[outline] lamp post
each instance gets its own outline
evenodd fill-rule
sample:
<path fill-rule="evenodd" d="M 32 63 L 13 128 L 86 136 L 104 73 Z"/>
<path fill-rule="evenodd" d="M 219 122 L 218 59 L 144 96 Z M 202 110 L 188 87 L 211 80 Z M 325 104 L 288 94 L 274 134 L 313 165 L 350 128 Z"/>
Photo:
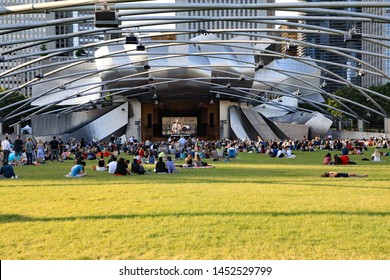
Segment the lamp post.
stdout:
<path fill-rule="evenodd" d="M 386 139 L 387 138 L 387 134 L 390 133 L 390 118 L 384 118 L 384 131 L 386 135 Z"/>
<path fill-rule="evenodd" d="M 338 130 L 342 130 L 343 128 L 343 121 L 339 120 L 338 123 Z"/>
<path fill-rule="evenodd" d="M 16 123 L 16 125 L 14 127 L 14 133 L 17 135 L 21 134 L 21 123 Z"/>

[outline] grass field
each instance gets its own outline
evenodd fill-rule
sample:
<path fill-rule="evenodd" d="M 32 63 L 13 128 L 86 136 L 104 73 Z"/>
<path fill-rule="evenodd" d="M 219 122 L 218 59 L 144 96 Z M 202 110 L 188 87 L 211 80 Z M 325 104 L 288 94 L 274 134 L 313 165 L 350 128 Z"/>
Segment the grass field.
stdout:
<path fill-rule="evenodd" d="M 364 157 L 370 157 L 372 150 L 361 156 L 350 156 L 359 164 L 348 166 L 325 166 L 321 164 L 325 151 L 313 152 L 297 152 L 297 159 L 277 159 L 257 154 L 240 153 L 237 159 L 230 162 L 217 162 L 214 169 L 180 170 L 180 174 L 115 177 L 102 172 L 92 171 L 90 166 L 96 162 L 87 162 L 87 177 L 76 179 L 62 177 L 70 170 L 72 162 L 47 164 L 39 166 L 15 166 L 19 180 L 0 179 L 0 259 L 168 259 L 337 259 L 390 259 L 390 157 L 379 163 L 360 161 Z M 321 172 L 332 171 L 368 173 L 369 178 L 320 178 Z"/>

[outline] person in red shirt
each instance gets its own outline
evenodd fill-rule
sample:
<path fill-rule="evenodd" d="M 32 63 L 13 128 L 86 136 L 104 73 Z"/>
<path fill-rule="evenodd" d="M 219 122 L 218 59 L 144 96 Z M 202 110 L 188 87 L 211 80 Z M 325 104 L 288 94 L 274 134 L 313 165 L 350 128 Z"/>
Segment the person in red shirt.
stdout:
<path fill-rule="evenodd" d="M 103 154 L 105 158 L 106 157 L 109 157 L 110 155 L 110 153 L 108 149 L 105 149 Z"/>
<path fill-rule="evenodd" d="M 140 146 L 137 153 L 138 157 L 139 164 L 140 163 L 144 162 L 143 161 L 144 155 L 145 157 L 145 152 L 142 146 Z"/>
<path fill-rule="evenodd" d="M 145 152 L 142 146 L 139 148 L 138 154 L 142 159 L 145 155 Z"/>
<path fill-rule="evenodd" d="M 342 165 L 347 165 L 349 163 L 349 159 L 348 155 L 342 155 L 340 156 L 341 162 Z"/>

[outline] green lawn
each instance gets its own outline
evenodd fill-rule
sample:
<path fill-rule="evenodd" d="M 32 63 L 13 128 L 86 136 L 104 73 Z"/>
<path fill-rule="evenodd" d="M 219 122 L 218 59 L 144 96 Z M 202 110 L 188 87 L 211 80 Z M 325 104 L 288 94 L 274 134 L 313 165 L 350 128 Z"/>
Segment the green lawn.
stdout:
<path fill-rule="evenodd" d="M 361 156 L 350 156 L 359 164 L 348 166 L 325 166 L 321 164 L 325 151 L 311 152 L 297 152 L 297 159 L 277 159 L 257 154 L 240 153 L 238 158 L 230 162 L 217 162 L 214 169 L 180 170 L 180 174 L 115 177 L 102 172 L 92 171 L 90 166 L 96 162 L 87 162 L 87 177 L 76 179 L 62 177 L 70 170 L 72 162 L 47 164 L 39 166 L 19 166 L 15 168 L 20 178 L 16 180 L 4 179 L 0 180 L 0 259 L 208 259 L 390 259 L 390 157 L 379 163 L 360 161 L 364 157 L 370 157 L 372 150 Z M 369 178 L 320 178 L 321 173 L 332 170 L 345 172 L 368 173 Z"/>

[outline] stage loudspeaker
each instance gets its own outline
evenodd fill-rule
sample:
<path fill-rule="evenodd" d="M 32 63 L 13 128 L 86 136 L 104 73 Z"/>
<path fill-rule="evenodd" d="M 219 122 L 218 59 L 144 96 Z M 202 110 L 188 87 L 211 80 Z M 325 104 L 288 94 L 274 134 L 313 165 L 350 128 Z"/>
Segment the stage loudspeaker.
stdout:
<path fill-rule="evenodd" d="M 200 123 L 200 125 L 198 125 L 198 127 L 197 131 L 199 136 L 206 136 L 207 134 L 207 128 L 208 124 L 206 123 Z"/>
<path fill-rule="evenodd" d="M 149 113 L 147 115 L 147 126 L 148 128 L 152 128 L 152 115 L 153 114 Z"/>
<path fill-rule="evenodd" d="M 130 36 L 126 36 L 125 41 L 126 44 L 138 44 L 138 39 L 137 37 L 133 35 L 128 35 Z"/>
<path fill-rule="evenodd" d="M 95 12 L 95 27 L 99 27 L 97 28 L 104 27 L 118 27 L 119 23 L 116 12 L 110 11 L 97 11 L 99 12 Z"/>
<path fill-rule="evenodd" d="M 162 135 L 162 125 L 160 124 L 154 124 L 152 125 L 153 127 L 153 137 L 161 137 Z"/>
<path fill-rule="evenodd" d="M 209 116 L 209 125 L 212 127 L 214 127 L 215 123 L 214 118 L 214 113 L 210 113 Z"/>

